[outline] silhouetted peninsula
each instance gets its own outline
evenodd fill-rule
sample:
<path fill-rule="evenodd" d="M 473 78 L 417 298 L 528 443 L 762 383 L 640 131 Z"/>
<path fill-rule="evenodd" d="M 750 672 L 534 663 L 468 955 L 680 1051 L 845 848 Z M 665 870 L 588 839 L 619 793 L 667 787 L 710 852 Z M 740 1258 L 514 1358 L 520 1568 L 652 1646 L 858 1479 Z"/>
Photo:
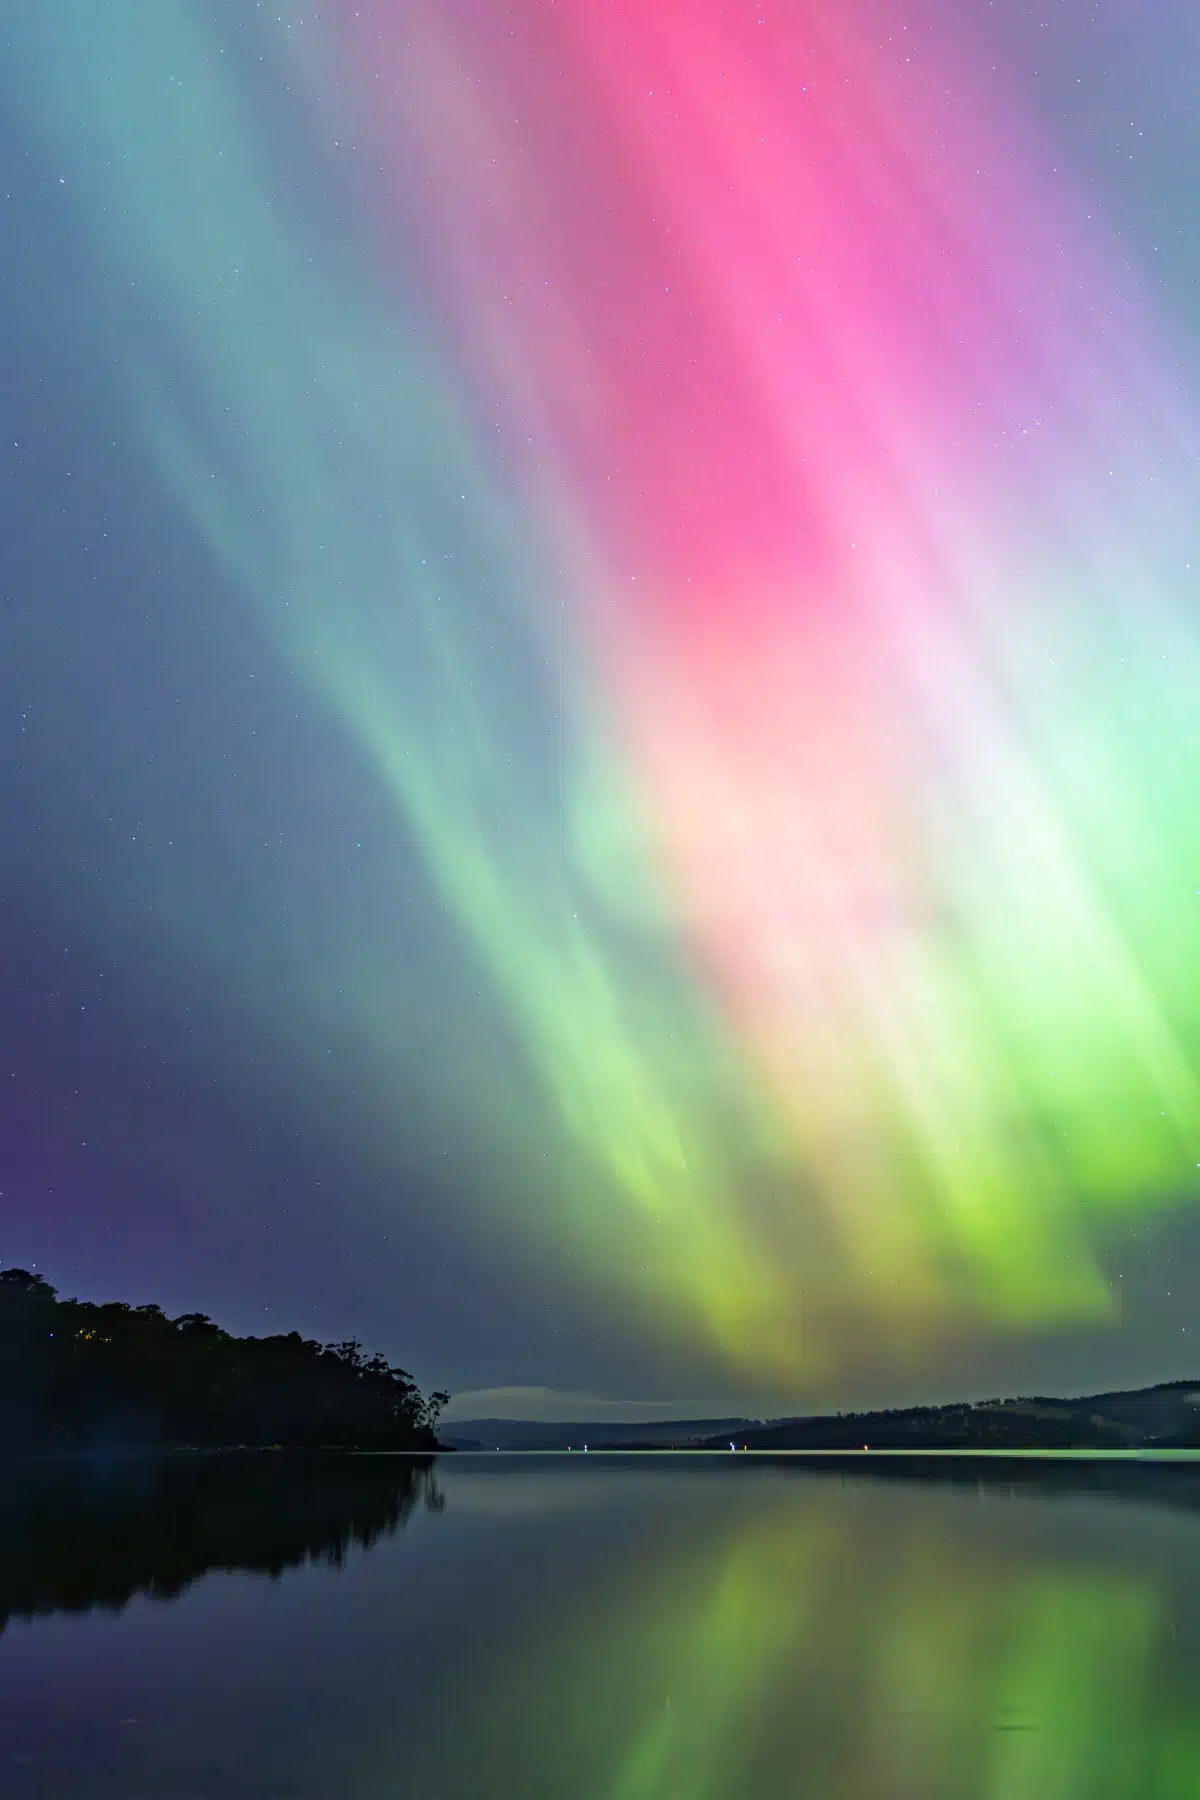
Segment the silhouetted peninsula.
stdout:
<path fill-rule="evenodd" d="M 294 1333 L 268 1337 L 234 1337 L 201 1313 L 170 1319 L 156 1306 L 60 1299 L 44 1278 L 20 1269 L 0 1270 L 0 1451 L 79 1449 L 273 1447 L 407 1451 L 436 1451 L 436 1420 L 449 1395 L 437 1392 L 426 1399 L 407 1372 L 389 1364 L 382 1355 L 365 1356 L 357 1340 L 322 1345 Z"/>

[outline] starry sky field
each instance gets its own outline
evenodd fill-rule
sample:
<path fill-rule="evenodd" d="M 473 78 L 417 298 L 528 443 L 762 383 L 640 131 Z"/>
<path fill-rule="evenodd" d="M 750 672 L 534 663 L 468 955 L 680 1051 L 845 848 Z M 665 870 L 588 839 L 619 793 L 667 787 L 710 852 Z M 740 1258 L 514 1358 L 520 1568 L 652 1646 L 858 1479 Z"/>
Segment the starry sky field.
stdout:
<path fill-rule="evenodd" d="M 654 0 L 43 0 L 0 17 L 0 1262 L 39 1266 L 64 1291 L 206 1309 L 231 1328 L 361 1336 L 477 1412 L 676 1414 L 1129 1384 L 1196 1372 L 1200 1254 L 1200 132 L 1194 93 L 1200 18 L 1187 0 Z"/>

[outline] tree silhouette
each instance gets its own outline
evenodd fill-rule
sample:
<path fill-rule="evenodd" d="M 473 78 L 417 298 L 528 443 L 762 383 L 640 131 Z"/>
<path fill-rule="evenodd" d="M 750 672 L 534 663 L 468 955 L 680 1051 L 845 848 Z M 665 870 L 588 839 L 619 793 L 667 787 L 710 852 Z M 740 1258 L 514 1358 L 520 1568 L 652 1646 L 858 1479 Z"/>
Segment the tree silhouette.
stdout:
<path fill-rule="evenodd" d="M 23 1269 L 0 1270 L 0 1448 L 138 1446 L 294 1446 L 388 1450 L 436 1449 L 435 1426 L 448 1396 L 439 1391 L 426 1400 L 411 1376 L 378 1353 L 367 1356 L 356 1339 L 323 1346 L 294 1332 L 262 1338 L 232 1336 L 200 1312 L 169 1319 L 158 1306 L 59 1299 L 46 1279 Z"/>

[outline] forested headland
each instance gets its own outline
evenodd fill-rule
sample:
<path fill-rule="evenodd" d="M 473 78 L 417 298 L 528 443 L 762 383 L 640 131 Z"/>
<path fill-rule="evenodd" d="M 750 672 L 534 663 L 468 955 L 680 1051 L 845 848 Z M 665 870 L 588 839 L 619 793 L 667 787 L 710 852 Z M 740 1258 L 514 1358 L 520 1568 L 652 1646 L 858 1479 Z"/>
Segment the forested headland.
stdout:
<path fill-rule="evenodd" d="M 423 1395 L 411 1376 L 379 1354 L 367 1355 L 356 1340 L 324 1345 L 292 1333 L 265 1337 L 235 1337 L 198 1312 L 169 1319 L 158 1306 L 62 1299 L 42 1276 L 19 1269 L 0 1270 L 0 1450 L 268 1447 L 424 1451 L 438 1448 L 435 1426 L 448 1394 Z"/>

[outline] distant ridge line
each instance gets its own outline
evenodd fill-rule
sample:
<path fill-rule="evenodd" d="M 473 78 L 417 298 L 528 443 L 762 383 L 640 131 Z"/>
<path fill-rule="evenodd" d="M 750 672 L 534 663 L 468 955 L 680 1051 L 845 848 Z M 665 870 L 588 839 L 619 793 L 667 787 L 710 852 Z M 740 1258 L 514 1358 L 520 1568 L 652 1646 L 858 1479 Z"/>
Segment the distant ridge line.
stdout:
<path fill-rule="evenodd" d="M 439 1436 L 449 1449 L 551 1450 L 645 1448 L 747 1449 L 946 1451 L 1087 1449 L 1115 1451 L 1200 1448 L 1200 1381 L 1183 1378 L 1132 1390 L 1112 1390 L 1072 1397 L 1036 1395 L 821 1415 L 797 1415 L 767 1420 L 737 1417 L 628 1422 L 474 1419 L 443 1423 Z"/>

